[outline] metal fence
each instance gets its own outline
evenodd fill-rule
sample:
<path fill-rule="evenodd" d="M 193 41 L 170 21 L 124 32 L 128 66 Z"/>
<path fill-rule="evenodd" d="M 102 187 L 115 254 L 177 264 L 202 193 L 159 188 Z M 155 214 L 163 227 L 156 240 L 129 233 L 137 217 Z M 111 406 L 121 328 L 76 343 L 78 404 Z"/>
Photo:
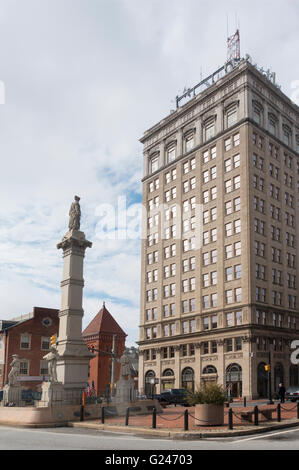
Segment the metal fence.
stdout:
<path fill-rule="evenodd" d="M 127 407 L 125 417 L 120 417 L 108 409 L 103 404 L 101 422 L 125 425 L 148 427 L 155 429 L 159 426 L 161 428 L 165 427 L 169 428 L 181 429 L 185 431 L 199 429 L 203 429 L 211 427 L 210 425 L 208 421 L 199 420 L 195 415 L 194 408 L 182 410 L 170 408 L 171 413 L 162 413 L 157 411 L 154 407 L 149 415 L 141 417 L 134 415 L 132 408 Z M 297 403 L 279 404 L 272 406 L 266 406 L 250 405 L 241 408 L 230 406 L 224 410 L 224 424 L 212 427 L 231 430 L 236 427 L 243 426 L 259 426 L 268 423 L 276 423 L 290 418 L 299 420 L 299 402 Z"/>

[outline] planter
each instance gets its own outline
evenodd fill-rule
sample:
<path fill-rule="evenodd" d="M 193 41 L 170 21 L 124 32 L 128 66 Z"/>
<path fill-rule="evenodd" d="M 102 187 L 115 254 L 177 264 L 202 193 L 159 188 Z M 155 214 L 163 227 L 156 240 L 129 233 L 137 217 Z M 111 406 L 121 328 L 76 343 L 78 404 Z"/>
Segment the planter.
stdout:
<path fill-rule="evenodd" d="M 223 425 L 224 421 L 224 405 L 206 404 L 196 404 L 195 407 L 195 424 L 199 426 L 218 426 Z"/>

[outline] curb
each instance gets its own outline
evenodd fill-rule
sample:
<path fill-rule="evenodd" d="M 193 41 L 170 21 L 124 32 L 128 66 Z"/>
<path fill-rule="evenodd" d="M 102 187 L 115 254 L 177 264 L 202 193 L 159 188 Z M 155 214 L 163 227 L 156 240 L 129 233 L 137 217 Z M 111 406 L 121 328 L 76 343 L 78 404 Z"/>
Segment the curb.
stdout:
<path fill-rule="evenodd" d="M 260 434 L 281 429 L 299 427 L 299 422 L 296 418 L 296 421 L 288 420 L 283 423 L 277 423 L 266 426 L 260 426 L 257 428 L 252 429 L 252 428 L 240 430 L 233 430 L 202 432 L 196 432 L 192 431 L 188 432 L 155 430 L 147 428 L 103 424 L 99 423 L 77 422 L 70 422 L 66 425 L 69 427 L 78 427 L 98 430 L 101 431 L 107 431 L 119 433 L 130 433 L 139 436 L 147 436 L 171 438 L 175 440 L 196 440 L 210 438 L 219 438 L 241 436 Z"/>

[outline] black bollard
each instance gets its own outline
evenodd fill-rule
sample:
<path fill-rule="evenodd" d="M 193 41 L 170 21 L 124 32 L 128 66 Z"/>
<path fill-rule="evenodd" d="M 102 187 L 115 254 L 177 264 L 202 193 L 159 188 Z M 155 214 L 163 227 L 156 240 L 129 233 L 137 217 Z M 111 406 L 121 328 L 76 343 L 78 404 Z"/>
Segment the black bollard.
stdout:
<path fill-rule="evenodd" d="M 297 401 L 297 419 L 299 419 L 299 401 Z"/>
<path fill-rule="evenodd" d="M 244 401 L 243 405 L 246 409 L 246 397 L 244 397 Z"/>
<path fill-rule="evenodd" d="M 281 422 L 281 407 L 280 403 L 278 403 L 277 408 L 277 421 L 280 422 Z"/>
<path fill-rule="evenodd" d="M 188 426 L 189 422 L 188 424 L 188 418 L 189 414 L 188 413 L 188 409 L 186 409 L 184 415 L 184 431 L 188 431 L 189 427 Z"/>
<path fill-rule="evenodd" d="M 231 431 L 233 428 L 233 412 L 232 408 L 229 408 L 228 415 L 228 425 L 230 426 L 228 426 Z"/>
<path fill-rule="evenodd" d="M 152 414 L 152 429 L 156 429 L 156 409 L 154 406 Z"/>
<path fill-rule="evenodd" d="M 129 414 L 130 408 L 127 408 L 126 410 L 126 414 L 125 425 L 128 426 L 129 422 Z"/>
<path fill-rule="evenodd" d="M 101 419 L 103 425 L 105 422 L 105 407 L 103 406 L 101 410 Z"/>
<path fill-rule="evenodd" d="M 258 406 L 255 406 L 254 409 L 254 425 L 258 426 L 259 424 L 259 415 Z"/>
<path fill-rule="evenodd" d="M 80 410 L 80 422 L 84 421 L 84 407 L 85 406 L 81 405 Z"/>

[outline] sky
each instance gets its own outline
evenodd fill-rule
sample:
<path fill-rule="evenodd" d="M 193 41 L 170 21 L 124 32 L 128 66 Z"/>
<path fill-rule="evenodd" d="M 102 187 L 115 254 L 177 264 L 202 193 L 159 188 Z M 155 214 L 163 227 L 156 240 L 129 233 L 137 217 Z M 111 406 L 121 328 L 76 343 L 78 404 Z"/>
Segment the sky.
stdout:
<path fill-rule="evenodd" d="M 127 334 L 127 346 L 135 346 L 139 336 L 140 262 L 141 245 L 139 227 L 142 186 L 142 146 L 139 140 L 145 131 L 170 113 L 176 96 L 186 87 L 192 87 L 226 61 L 226 37 L 240 27 L 242 57 L 249 53 L 255 63 L 275 72 L 281 90 L 299 104 L 299 77 L 298 46 L 299 0 L 252 1 L 154 0 L 0 0 L 0 80 L 5 90 L 5 104 L 0 104 L 0 279 L 1 319 L 7 319 L 31 312 L 34 306 L 60 309 L 60 283 L 62 276 L 62 252 L 55 248 L 67 230 L 69 209 L 75 195 L 79 195 L 82 213 L 81 228 L 94 246 L 86 251 L 84 269 L 84 329 L 105 303 L 108 309 Z"/>

